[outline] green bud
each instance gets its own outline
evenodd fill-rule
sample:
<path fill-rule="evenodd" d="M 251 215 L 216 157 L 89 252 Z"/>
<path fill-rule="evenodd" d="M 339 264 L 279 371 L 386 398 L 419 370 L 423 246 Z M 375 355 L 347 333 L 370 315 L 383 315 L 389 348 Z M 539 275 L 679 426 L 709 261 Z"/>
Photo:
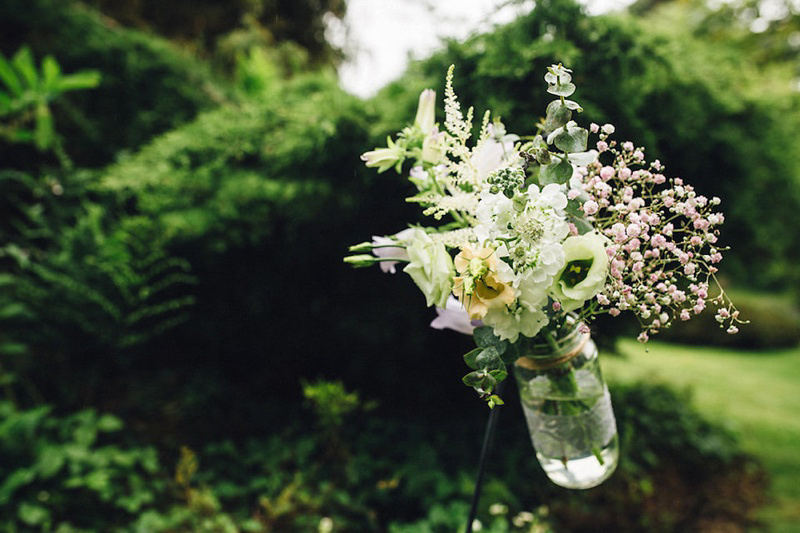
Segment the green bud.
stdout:
<path fill-rule="evenodd" d="M 367 252 L 372 250 L 374 245 L 370 242 L 363 242 L 358 244 L 350 246 L 348 251 L 355 252 Z"/>
<path fill-rule="evenodd" d="M 371 255 L 361 254 L 359 255 L 348 256 L 344 258 L 344 262 L 350 264 L 356 268 L 368 267 L 374 264 L 377 260 L 377 258 Z"/>

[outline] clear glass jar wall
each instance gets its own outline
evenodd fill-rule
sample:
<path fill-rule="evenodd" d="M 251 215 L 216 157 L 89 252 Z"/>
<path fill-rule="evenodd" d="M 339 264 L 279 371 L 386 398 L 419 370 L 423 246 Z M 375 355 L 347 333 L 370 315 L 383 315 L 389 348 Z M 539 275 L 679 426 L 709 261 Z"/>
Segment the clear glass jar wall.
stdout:
<path fill-rule="evenodd" d="M 612 474 L 618 463 L 618 436 L 610 395 L 600 369 L 597 348 L 588 331 L 570 317 L 556 335 L 548 341 L 538 338 L 531 341 L 515 364 L 514 371 L 527 424 L 537 458 L 550 479 L 559 486 L 575 489 L 585 489 L 599 485 Z"/>

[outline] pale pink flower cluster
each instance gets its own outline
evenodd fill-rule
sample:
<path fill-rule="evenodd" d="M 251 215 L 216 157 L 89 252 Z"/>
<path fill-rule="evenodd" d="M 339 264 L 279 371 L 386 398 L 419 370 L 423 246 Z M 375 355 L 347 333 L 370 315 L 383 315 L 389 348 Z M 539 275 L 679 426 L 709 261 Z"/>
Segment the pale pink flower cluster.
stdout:
<path fill-rule="evenodd" d="M 606 312 L 615 316 L 628 309 L 638 316 L 643 328 L 639 340 L 646 341 L 650 335 L 670 326 L 675 319 L 687 320 L 694 314 L 699 314 L 711 303 L 717 308 L 716 319 L 730 333 L 737 333 L 738 312 L 717 281 L 715 275 L 724 250 L 717 246 L 719 226 L 724 222 L 723 214 L 714 210 L 721 203 L 717 197 L 710 199 L 696 193 L 693 187 L 676 178 L 665 178 L 661 162 L 646 163 L 643 149 L 628 141 L 619 145 L 609 138 L 615 129 L 611 125 L 599 126 L 593 124 L 589 130 L 598 134 L 597 150 L 602 154 L 599 160 L 585 167 L 579 167 L 582 209 L 587 220 L 611 241 L 606 250 L 609 258 L 609 276 L 604 290 L 595 297 L 597 305 L 588 311 L 592 314 Z"/>

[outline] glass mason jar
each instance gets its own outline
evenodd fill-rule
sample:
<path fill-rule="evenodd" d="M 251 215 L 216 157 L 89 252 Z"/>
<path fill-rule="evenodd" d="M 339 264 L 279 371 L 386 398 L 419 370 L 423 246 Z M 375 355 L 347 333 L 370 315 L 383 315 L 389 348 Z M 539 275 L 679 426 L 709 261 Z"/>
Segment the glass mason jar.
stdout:
<path fill-rule="evenodd" d="M 537 458 L 546 474 L 555 484 L 572 489 L 585 489 L 599 485 L 612 474 L 618 464 L 618 436 L 609 391 L 601 373 L 597 348 L 588 331 L 571 317 L 548 339 L 544 338 L 544 333 L 522 346 L 521 356 L 514 365 L 514 371 L 527 424 Z"/>

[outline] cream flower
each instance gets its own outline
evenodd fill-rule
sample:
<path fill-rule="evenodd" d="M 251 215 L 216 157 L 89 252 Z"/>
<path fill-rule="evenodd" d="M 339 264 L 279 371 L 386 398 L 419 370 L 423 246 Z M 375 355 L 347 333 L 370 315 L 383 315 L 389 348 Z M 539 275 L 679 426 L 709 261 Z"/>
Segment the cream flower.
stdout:
<path fill-rule="evenodd" d="M 484 248 L 478 248 L 467 245 L 461 251 L 456 257 L 454 263 L 459 275 L 454 278 L 453 291 L 467 310 L 471 319 L 481 319 L 489 309 L 496 308 L 502 309 L 512 304 L 515 300 L 515 293 L 511 283 L 513 273 L 506 263 L 499 260 L 494 249 L 488 247 Z"/>
<path fill-rule="evenodd" d="M 608 268 L 608 259 L 605 248 L 608 240 L 600 234 L 593 232 L 578 236 L 570 236 L 563 242 L 563 248 L 566 258 L 566 264 L 557 276 L 551 288 L 551 295 L 561 303 L 562 309 L 569 312 L 578 308 L 587 300 L 601 292 L 605 284 Z"/>
<path fill-rule="evenodd" d="M 424 294 L 428 306 L 445 307 L 449 295 L 453 284 L 453 261 L 443 244 L 435 242 L 421 228 L 414 228 L 414 232 L 406 249 L 410 263 L 403 270 L 410 276 Z"/>

